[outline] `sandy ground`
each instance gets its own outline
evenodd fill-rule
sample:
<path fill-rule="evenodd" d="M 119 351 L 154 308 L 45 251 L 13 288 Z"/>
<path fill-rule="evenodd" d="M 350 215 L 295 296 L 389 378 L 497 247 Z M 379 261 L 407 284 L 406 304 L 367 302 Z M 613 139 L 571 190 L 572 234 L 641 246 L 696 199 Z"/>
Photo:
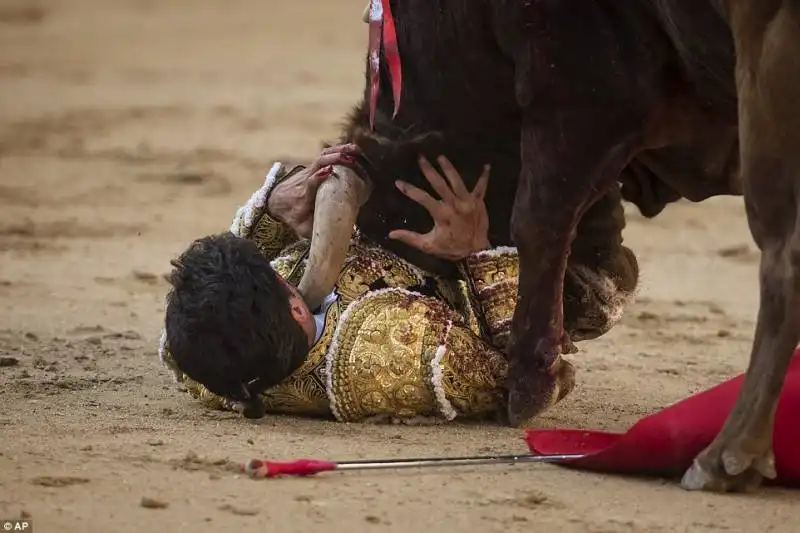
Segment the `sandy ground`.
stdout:
<path fill-rule="evenodd" d="M 227 228 L 238 205 L 247 199 L 275 158 L 307 158 L 336 133 L 338 121 L 360 93 L 366 30 L 360 21 L 363 0 L 333 0 L 305 3 L 274 0 L 0 0 L 0 353 L 10 364 L 0 370 L 0 520 L 29 515 L 37 532 L 252 531 L 412 531 L 417 527 L 439 532 L 555 530 L 566 532 L 796 531 L 796 494 L 772 489 L 747 497 L 684 493 L 672 482 L 623 479 L 536 466 L 328 475 L 314 479 L 256 482 L 238 477 L 229 466 L 256 456 L 353 458 L 525 451 L 518 431 L 487 425 L 456 425 L 435 428 L 358 426 L 271 417 L 257 423 L 205 410 L 174 389 L 155 357 L 169 262 L 192 238 Z M 644 266 L 641 297 L 620 326 L 575 357 L 581 383 L 575 393 L 541 420 L 539 424 L 624 430 L 637 418 L 745 369 L 756 308 L 756 260 L 739 199 L 719 199 L 700 205 L 679 204 L 653 222 L 631 211 L 627 233 Z"/>

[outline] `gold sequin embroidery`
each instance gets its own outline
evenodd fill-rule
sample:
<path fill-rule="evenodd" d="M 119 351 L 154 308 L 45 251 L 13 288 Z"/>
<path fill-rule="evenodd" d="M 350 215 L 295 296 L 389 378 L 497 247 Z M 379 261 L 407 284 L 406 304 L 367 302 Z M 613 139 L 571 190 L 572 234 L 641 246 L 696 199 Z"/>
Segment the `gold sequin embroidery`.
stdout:
<path fill-rule="evenodd" d="M 376 246 L 370 244 L 362 238 L 356 237 L 349 249 L 347 259 L 338 279 L 337 290 L 345 307 L 369 291 L 372 285 L 379 280 L 385 283 L 388 288 L 408 288 L 420 284 L 424 281 L 423 272 L 394 254 Z"/>
<path fill-rule="evenodd" d="M 310 247 L 310 241 L 304 239 L 296 242 L 285 248 L 278 257 L 271 262 L 272 266 L 279 275 L 290 284 L 296 286 L 298 285 L 305 271 L 306 261 Z"/>
<path fill-rule="evenodd" d="M 298 240 L 298 237 L 285 225 L 272 218 L 269 214 L 263 213 L 255 223 L 248 238 L 252 239 L 263 255 L 269 259 L 276 257 L 290 244 Z"/>
<path fill-rule="evenodd" d="M 499 349 L 504 349 L 507 345 L 510 336 L 511 322 L 516 305 L 518 292 L 519 262 L 516 250 L 491 250 L 470 256 L 464 263 L 464 270 L 474 292 L 478 306 L 481 310 L 492 344 Z"/>
<path fill-rule="evenodd" d="M 482 290 L 478 293 L 477 297 L 480 302 L 493 344 L 499 347 L 504 347 L 509 337 L 518 289 L 517 279 L 513 279 L 497 283 Z"/>
<path fill-rule="evenodd" d="M 519 262 L 517 252 L 495 252 L 491 251 L 475 254 L 466 259 L 466 270 L 476 291 L 480 291 L 493 284 L 514 278 L 518 278 L 519 274 Z"/>
<path fill-rule="evenodd" d="M 470 330 L 476 335 L 480 337 L 484 329 L 474 295 L 470 289 L 469 283 L 463 280 L 456 280 L 440 278 L 435 278 L 437 296 L 441 298 L 448 303 L 450 307 L 459 313 Z"/>
<path fill-rule="evenodd" d="M 329 393 L 335 398 L 338 418 L 343 421 L 358 421 L 372 416 L 391 415 L 400 418 L 439 415 L 433 389 L 430 363 L 443 339 L 444 329 L 452 314 L 438 302 L 407 291 L 386 289 L 368 295 L 350 305 L 344 315 L 330 354 L 331 389 Z"/>
<path fill-rule="evenodd" d="M 450 330 L 446 343 L 446 352 L 441 361 L 443 377 L 441 382 L 447 399 L 461 416 L 478 416 L 492 413 L 503 406 L 503 401 L 501 385 L 507 371 L 507 362 L 503 355 L 464 327 L 455 325 Z"/>

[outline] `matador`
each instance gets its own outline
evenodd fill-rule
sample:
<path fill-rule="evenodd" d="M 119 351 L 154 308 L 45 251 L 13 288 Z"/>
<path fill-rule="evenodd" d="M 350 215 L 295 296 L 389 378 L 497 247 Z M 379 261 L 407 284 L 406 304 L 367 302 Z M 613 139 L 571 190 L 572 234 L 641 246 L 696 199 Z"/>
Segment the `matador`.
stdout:
<path fill-rule="evenodd" d="M 330 174 L 331 166 L 295 167 L 290 170 L 276 162 L 262 185 L 236 214 L 229 232 L 199 239 L 174 262 L 159 355 L 183 389 L 209 407 L 242 412 L 251 419 L 268 413 L 332 418 L 338 421 L 416 423 L 495 417 L 505 412 L 503 382 L 507 367 L 505 355 L 516 298 L 519 267 L 516 248 L 491 246 L 479 224 L 470 224 L 484 234 L 471 239 L 475 244 L 460 262 L 459 278 L 447 279 L 431 275 L 365 238 L 356 228 L 333 290 L 316 309 L 309 309 L 296 288 L 305 270 L 310 247 L 309 232 L 270 211 L 271 199 L 279 187 L 302 189 Z M 567 318 L 566 327 L 579 323 L 584 335 L 600 336 L 620 318 L 619 308 L 585 305 L 580 317 Z M 545 401 L 551 407 L 574 388 L 574 368 L 562 359 L 558 382 Z M 568 272 L 567 296 L 578 302 L 595 302 L 587 293 L 598 283 L 580 283 L 581 272 Z M 433 166 L 422 160 L 423 174 L 444 182 Z M 461 178 L 450 165 L 449 183 Z M 627 301 L 629 294 L 620 294 L 620 301 Z"/>

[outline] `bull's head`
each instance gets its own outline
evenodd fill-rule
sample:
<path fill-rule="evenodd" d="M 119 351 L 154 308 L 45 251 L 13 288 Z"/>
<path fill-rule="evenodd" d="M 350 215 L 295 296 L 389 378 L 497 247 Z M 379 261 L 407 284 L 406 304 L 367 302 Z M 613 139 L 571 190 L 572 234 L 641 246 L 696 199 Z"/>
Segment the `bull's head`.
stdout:
<path fill-rule="evenodd" d="M 334 174 L 320 185 L 316 198 L 312 236 L 308 260 L 305 271 L 298 288 L 309 308 L 315 309 L 334 288 L 344 263 L 359 211 L 371 194 L 371 186 L 354 171 L 342 166 L 334 166 Z"/>

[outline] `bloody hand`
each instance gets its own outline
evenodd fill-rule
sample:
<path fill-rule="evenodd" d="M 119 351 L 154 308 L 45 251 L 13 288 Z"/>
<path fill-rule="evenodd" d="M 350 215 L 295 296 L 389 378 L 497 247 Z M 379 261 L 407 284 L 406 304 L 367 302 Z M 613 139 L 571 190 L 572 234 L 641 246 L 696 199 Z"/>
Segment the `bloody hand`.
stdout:
<path fill-rule="evenodd" d="M 269 195 L 267 202 L 267 212 L 274 218 L 287 225 L 301 237 L 310 238 L 312 233 L 315 202 L 318 188 L 323 181 L 332 175 L 333 165 L 353 166 L 359 150 L 355 144 L 345 144 L 330 147 L 326 149 L 306 168 L 296 173 L 276 186 Z"/>
<path fill-rule="evenodd" d="M 488 240 L 489 219 L 484 201 L 490 170 L 490 166 L 486 165 L 472 192 L 467 190 L 460 175 L 446 157 L 440 156 L 437 160 L 448 182 L 443 178 L 425 158 L 420 158 L 419 165 L 426 178 L 441 199 L 437 200 L 424 191 L 406 182 L 398 181 L 394 184 L 404 195 L 423 206 L 430 214 L 434 221 L 434 227 L 429 233 L 422 234 L 405 230 L 395 230 L 389 233 L 389 238 L 396 239 L 433 256 L 452 261 L 459 261 L 478 251 L 488 248 L 490 244 Z"/>

